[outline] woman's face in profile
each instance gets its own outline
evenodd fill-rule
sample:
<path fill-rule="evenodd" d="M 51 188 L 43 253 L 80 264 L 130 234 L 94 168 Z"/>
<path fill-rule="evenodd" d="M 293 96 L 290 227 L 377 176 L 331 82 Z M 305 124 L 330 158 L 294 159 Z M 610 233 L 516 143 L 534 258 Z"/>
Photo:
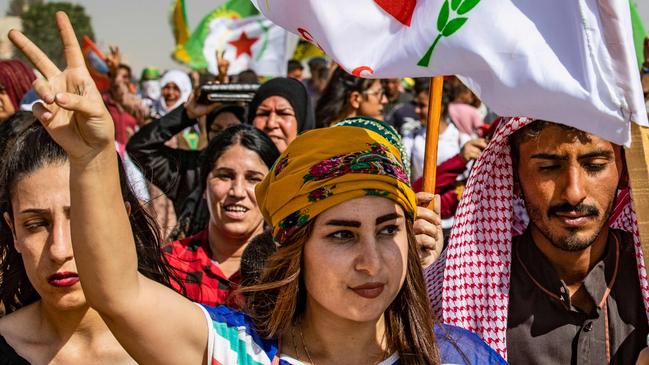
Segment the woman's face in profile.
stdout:
<path fill-rule="evenodd" d="M 408 239 L 406 228 L 406 220 L 402 207 L 390 199 L 376 196 L 366 196 L 349 200 L 327 210 L 316 218 L 311 236 L 305 244 L 303 266 L 305 283 L 307 294 L 307 311 L 323 311 L 341 318 L 357 322 L 374 321 L 380 318 L 397 295 L 405 279 L 407 263 Z"/>
<path fill-rule="evenodd" d="M 72 248 L 70 232 L 70 204 L 69 163 L 49 163 L 31 173 L 18 178 L 11 191 L 11 203 L 13 212 L 4 212 L 4 219 L 12 229 L 15 248 L 21 255 L 26 273 L 32 285 L 41 297 L 43 301 L 62 310 L 85 305 L 85 299 L 80 285 Z"/>
<path fill-rule="evenodd" d="M 7 92 L 5 88 L 0 83 L 0 122 L 3 122 L 11 117 L 16 111 Z"/>
<path fill-rule="evenodd" d="M 384 106 L 388 101 L 383 86 L 379 80 L 375 80 L 369 88 L 363 92 L 363 98 L 359 105 L 359 108 L 357 114 L 371 117 L 376 119 L 383 120 L 383 112 Z"/>

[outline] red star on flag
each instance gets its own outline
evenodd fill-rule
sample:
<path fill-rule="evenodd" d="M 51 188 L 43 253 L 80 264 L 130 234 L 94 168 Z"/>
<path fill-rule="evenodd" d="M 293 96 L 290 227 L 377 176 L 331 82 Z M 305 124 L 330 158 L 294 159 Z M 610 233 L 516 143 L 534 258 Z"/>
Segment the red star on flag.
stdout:
<path fill-rule="evenodd" d="M 247 54 L 252 58 L 252 50 L 251 48 L 258 38 L 249 38 L 245 32 L 246 31 L 242 31 L 240 39 L 227 42 L 237 48 L 236 58 L 238 58 L 243 54 Z"/>
<path fill-rule="evenodd" d="M 397 20 L 404 25 L 410 27 L 413 14 L 416 4 L 416 0 L 374 0 L 378 5 Z"/>

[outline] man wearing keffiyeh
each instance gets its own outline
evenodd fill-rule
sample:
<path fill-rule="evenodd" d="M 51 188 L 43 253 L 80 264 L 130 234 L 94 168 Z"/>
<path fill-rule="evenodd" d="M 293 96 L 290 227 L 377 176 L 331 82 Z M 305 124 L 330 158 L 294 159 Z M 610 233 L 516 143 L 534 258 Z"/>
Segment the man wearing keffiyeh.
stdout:
<path fill-rule="evenodd" d="M 547 364 L 634 363 L 641 349 L 645 347 L 648 330 L 647 322 L 648 284 L 627 179 L 623 149 L 595 135 L 555 123 L 519 118 L 504 120 L 480 159 L 476 162 L 459 207 L 447 250 L 426 272 L 428 290 L 434 309 L 444 322 L 460 326 L 475 332 L 513 364 Z"/>

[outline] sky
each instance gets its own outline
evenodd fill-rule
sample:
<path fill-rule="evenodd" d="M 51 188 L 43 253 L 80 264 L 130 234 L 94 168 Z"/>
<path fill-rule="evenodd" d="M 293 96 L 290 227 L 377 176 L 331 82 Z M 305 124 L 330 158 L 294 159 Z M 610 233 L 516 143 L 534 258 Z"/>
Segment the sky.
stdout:
<path fill-rule="evenodd" d="M 169 23 L 169 14 L 173 1 L 169 0 L 65 0 L 84 6 L 87 13 L 91 18 L 97 44 L 101 50 L 108 51 L 108 45 L 118 45 L 125 59 L 132 67 L 135 75 L 139 76 L 142 68 L 149 65 L 158 67 L 162 70 L 173 68 L 187 69 L 171 59 L 170 55 L 174 47 L 173 35 Z M 200 21 L 207 14 L 226 0 L 186 0 L 186 6 L 191 32 Z M 8 6 L 9 0 L 0 0 L 0 14 L 4 15 Z"/>
<path fill-rule="evenodd" d="M 168 20 L 172 0 L 68 0 L 84 6 L 91 17 L 97 43 L 102 50 L 107 50 L 109 45 L 117 44 L 137 76 L 143 67 L 150 65 L 158 67 L 162 70 L 172 68 L 183 68 L 183 66 L 172 60 L 170 56 L 174 46 L 174 42 Z M 186 4 L 191 32 L 202 18 L 216 7 L 225 2 L 225 0 L 186 0 Z M 636 0 L 637 5 L 645 24 L 649 29 L 649 0 Z M 9 0 L 0 0 L 0 14 L 4 14 L 8 6 Z"/>

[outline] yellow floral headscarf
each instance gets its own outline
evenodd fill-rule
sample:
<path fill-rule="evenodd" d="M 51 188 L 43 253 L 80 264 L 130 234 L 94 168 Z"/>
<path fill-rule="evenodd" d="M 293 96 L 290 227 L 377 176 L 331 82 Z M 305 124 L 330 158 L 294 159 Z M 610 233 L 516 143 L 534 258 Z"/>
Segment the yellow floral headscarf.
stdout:
<path fill-rule="evenodd" d="M 256 186 L 256 194 L 260 209 L 266 220 L 273 228 L 273 237 L 281 245 L 297 231 L 325 210 L 351 199 L 368 195 L 386 197 L 400 204 L 408 216 L 414 217 L 416 210 L 416 197 L 408 182 L 408 177 L 402 162 L 400 150 L 377 130 L 375 121 L 366 119 L 356 119 L 357 122 L 373 124 L 373 128 L 354 126 L 340 126 L 309 131 L 301 135 L 289 145 L 262 182 Z"/>

